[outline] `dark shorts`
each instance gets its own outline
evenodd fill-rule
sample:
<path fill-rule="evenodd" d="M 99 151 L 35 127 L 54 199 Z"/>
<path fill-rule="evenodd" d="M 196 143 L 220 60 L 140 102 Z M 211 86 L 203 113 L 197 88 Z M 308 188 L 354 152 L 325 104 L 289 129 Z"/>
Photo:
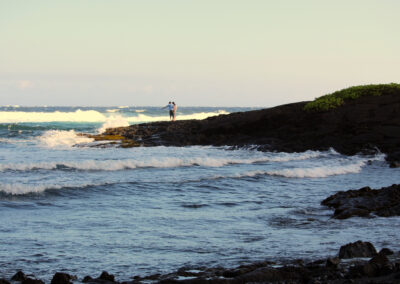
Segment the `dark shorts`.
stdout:
<path fill-rule="evenodd" d="M 173 117 L 174 115 L 174 114 L 173 110 L 170 110 L 169 113 L 170 117 Z"/>

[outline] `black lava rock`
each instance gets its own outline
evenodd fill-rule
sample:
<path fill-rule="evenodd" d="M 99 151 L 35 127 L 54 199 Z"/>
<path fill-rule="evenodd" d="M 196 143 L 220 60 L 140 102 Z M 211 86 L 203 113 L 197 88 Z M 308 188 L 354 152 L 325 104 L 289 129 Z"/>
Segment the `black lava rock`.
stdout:
<path fill-rule="evenodd" d="M 374 246 L 369 242 L 363 242 L 359 240 L 359 241 L 352 243 L 347 244 L 341 247 L 339 253 L 339 258 L 342 259 L 360 257 L 372 257 L 378 254 Z"/>
<path fill-rule="evenodd" d="M 27 279 L 27 277 L 22 271 L 18 271 L 11 279 L 13 281 L 25 281 L 23 280 Z"/>

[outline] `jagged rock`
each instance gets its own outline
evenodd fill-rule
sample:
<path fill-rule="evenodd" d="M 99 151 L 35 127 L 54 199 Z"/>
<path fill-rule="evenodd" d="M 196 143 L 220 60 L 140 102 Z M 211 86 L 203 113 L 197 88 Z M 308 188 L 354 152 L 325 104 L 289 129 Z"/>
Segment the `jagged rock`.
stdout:
<path fill-rule="evenodd" d="M 103 271 L 99 277 L 98 279 L 104 280 L 112 282 L 115 282 L 115 278 L 114 275 L 107 273 L 109 272 Z"/>
<path fill-rule="evenodd" d="M 72 276 L 66 273 L 56 272 L 58 273 L 55 273 L 51 281 L 51 284 L 70 284 L 72 283 L 71 280 L 75 280 L 76 278 L 76 276 Z"/>
<path fill-rule="evenodd" d="M 335 211 L 333 217 L 337 219 L 344 219 L 356 216 L 367 217 L 372 213 L 382 217 L 396 216 L 400 216 L 400 185 L 393 185 L 391 186 L 382 188 L 377 190 L 366 187 L 356 190 L 341 191 L 335 194 L 330 196 L 321 202 L 321 204 L 327 206 L 335 208 Z"/>
<path fill-rule="evenodd" d="M 377 253 L 375 248 L 370 242 L 366 242 L 358 241 L 356 242 L 347 244 L 341 247 L 339 253 L 339 258 L 342 259 L 348 258 L 363 257 L 372 257 L 376 255 L 377 255 Z"/>
<path fill-rule="evenodd" d="M 22 281 L 26 279 L 27 279 L 27 277 L 22 271 L 18 271 L 17 273 L 12 276 L 11 280 L 16 281 Z"/>
<path fill-rule="evenodd" d="M 10 284 L 10 282 L 5 279 L 1 278 L 0 280 L 0 284 Z"/>

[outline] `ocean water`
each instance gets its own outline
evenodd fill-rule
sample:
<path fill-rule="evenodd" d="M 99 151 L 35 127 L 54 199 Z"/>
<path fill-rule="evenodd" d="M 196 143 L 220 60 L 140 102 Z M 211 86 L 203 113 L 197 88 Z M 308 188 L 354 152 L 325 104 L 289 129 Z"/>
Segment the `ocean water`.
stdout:
<path fill-rule="evenodd" d="M 62 271 L 82 277 L 88 275 L 96 277 L 104 270 L 116 275 L 118 280 L 129 280 L 132 276 L 171 272 L 183 266 L 232 266 L 262 260 L 314 259 L 336 254 L 341 245 L 358 240 L 370 241 L 379 249 L 383 247 L 400 250 L 399 217 L 385 218 L 353 218 L 346 220 L 330 219 L 333 211 L 320 205 L 323 199 L 340 190 L 356 189 L 366 186 L 378 188 L 399 182 L 399 169 L 390 169 L 384 161 L 384 155 L 364 156 L 343 156 L 333 150 L 323 152 L 283 153 L 261 152 L 251 149 L 233 150 L 227 147 L 157 147 L 122 149 L 116 148 L 93 148 L 91 139 L 78 136 L 80 132 L 95 133 L 106 127 L 127 125 L 147 121 L 168 120 L 167 111 L 154 107 L 117 107 L 111 108 L 79 107 L 30 107 L 0 106 L 0 276 L 10 277 L 19 269 L 48 281 L 55 272 Z M 244 108 L 183 108 L 178 109 L 178 119 L 200 119 L 208 116 L 248 110 Z"/>

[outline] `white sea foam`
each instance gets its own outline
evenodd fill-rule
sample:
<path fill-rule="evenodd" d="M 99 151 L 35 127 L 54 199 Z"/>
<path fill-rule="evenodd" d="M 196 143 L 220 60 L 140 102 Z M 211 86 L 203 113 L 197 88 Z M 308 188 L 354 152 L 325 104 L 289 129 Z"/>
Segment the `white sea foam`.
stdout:
<path fill-rule="evenodd" d="M 47 190 L 53 189 L 72 188 L 82 188 L 90 186 L 98 186 L 108 184 L 106 183 L 90 184 L 86 183 L 82 184 L 66 184 L 62 185 L 58 184 L 34 184 L 30 185 L 24 184 L 19 183 L 9 184 L 0 183 L 0 192 L 13 195 L 22 195 L 32 193 L 41 193 Z"/>
<path fill-rule="evenodd" d="M 203 112 L 191 114 L 183 115 L 177 114 L 176 119 L 177 120 L 184 120 L 195 119 L 199 120 L 214 116 L 217 116 L 223 114 L 230 114 L 224 110 L 220 110 L 216 112 Z M 136 116 L 128 117 L 127 120 L 132 123 L 150 122 L 161 121 L 168 121 L 170 120 L 168 115 L 162 116 L 150 116 L 139 113 L 138 116 Z"/>
<path fill-rule="evenodd" d="M 286 169 L 271 171 L 267 171 L 265 172 L 267 175 L 289 177 L 287 178 L 324 178 L 330 176 L 337 175 L 341 175 L 361 172 L 362 168 L 366 163 L 365 161 L 361 161 L 356 163 L 346 165 L 329 167 L 323 166 L 319 167 L 307 168 L 300 168 Z"/>
<path fill-rule="evenodd" d="M 264 170 L 250 171 L 229 176 L 229 177 L 234 178 L 252 177 L 264 175 L 274 176 L 278 176 L 290 178 L 325 178 L 330 176 L 357 173 L 361 172 L 362 167 L 366 165 L 366 161 L 359 161 L 359 162 L 351 164 L 339 166 L 334 166 L 330 167 L 326 166 L 306 168 L 293 168 L 278 170 L 262 171 Z M 215 176 L 215 178 L 221 178 L 221 176 Z"/>
<path fill-rule="evenodd" d="M 0 192 L 13 195 L 21 195 L 31 193 L 40 193 L 48 189 L 58 189 L 63 188 L 59 185 L 43 185 L 45 184 L 39 185 L 35 185 L 15 184 L 0 184 Z"/>
<path fill-rule="evenodd" d="M 74 112 L 61 112 L 57 111 L 53 112 L 32 112 L 10 111 L 0 111 L 0 123 L 12 123 L 35 122 L 41 123 L 42 122 L 83 122 L 98 123 L 107 122 L 109 116 L 94 110 L 77 110 Z M 149 116 L 138 112 L 138 115 L 124 117 L 128 122 L 133 123 L 160 121 L 169 121 L 169 116 L 166 111 L 164 116 Z M 186 115 L 177 115 L 177 120 L 194 119 L 205 119 L 205 118 L 222 114 L 228 114 L 225 110 L 220 110 L 216 112 L 203 112 Z"/>
<path fill-rule="evenodd" d="M 41 143 L 43 145 L 49 147 L 69 147 L 73 146 L 77 144 L 85 143 L 89 143 L 94 141 L 94 139 L 78 135 L 74 130 L 67 131 L 55 130 L 50 130 L 45 132 L 44 132 L 42 136 L 38 137 L 38 139 Z"/>
<path fill-rule="evenodd" d="M 139 109 L 134 111 L 137 113 L 142 113 L 146 111 L 145 109 Z"/>
<path fill-rule="evenodd" d="M 143 160 L 130 159 L 118 160 L 95 160 L 73 161 L 46 162 L 28 163 L 0 164 L 0 171 L 12 170 L 19 171 L 27 171 L 40 169 L 49 170 L 64 168 L 68 168 L 80 170 L 111 171 L 116 171 L 128 169 L 132 169 L 149 167 L 158 168 L 188 167 L 192 166 L 213 167 L 222 167 L 231 164 L 249 164 L 271 162 L 282 162 L 303 160 L 317 157 L 324 154 L 323 152 L 311 151 L 295 154 L 286 154 L 281 157 L 260 156 L 252 158 L 217 158 L 205 157 L 183 158 L 172 157 L 154 158 Z M 46 142 L 51 146 L 59 146 L 65 139 L 58 140 L 58 136 L 64 136 L 71 135 L 71 142 L 62 145 L 70 146 L 78 143 L 85 143 L 89 141 L 79 142 L 73 133 L 55 133 L 53 137 L 47 139 Z M 79 136 L 77 138 L 86 138 Z"/>
<path fill-rule="evenodd" d="M 117 109 L 107 109 L 106 112 L 111 113 L 119 112 L 121 110 Z"/>
<path fill-rule="evenodd" d="M 126 118 L 125 118 L 121 116 L 110 116 L 112 117 L 108 117 L 106 121 L 98 130 L 99 133 L 103 133 L 108 128 L 120 127 L 129 126 L 129 123 Z"/>
<path fill-rule="evenodd" d="M 61 112 L 57 111 L 53 112 L 19 112 L 21 111 L 12 112 L 0 111 L 0 123 L 8 123 L 31 122 L 102 122 L 106 121 L 107 117 L 103 114 L 97 111 L 93 110 L 88 110 L 84 111 L 80 110 L 76 110 L 75 112 Z"/>

